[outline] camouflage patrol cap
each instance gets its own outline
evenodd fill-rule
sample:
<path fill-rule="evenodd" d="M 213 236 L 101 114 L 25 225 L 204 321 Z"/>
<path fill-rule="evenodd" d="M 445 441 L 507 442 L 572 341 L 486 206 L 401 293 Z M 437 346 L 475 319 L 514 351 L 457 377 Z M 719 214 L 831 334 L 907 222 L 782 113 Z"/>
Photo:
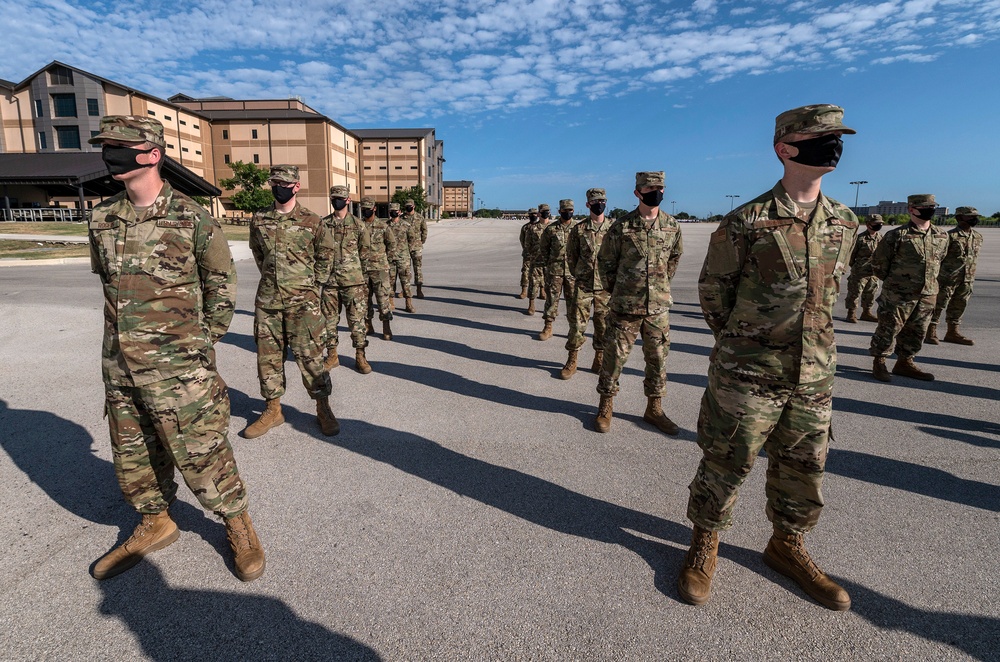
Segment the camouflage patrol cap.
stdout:
<path fill-rule="evenodd" d="M 415 202 L 413 198 L 409 198 L 405 200 L 404 205 L 406 205 L 415 206 Z"/>
<path fill-rule="evenodd" d="M 804 106 L 783 112 L 776 117 L 775 124 L 774 143 L 777 144 L 781 138 L 790 133 L 819 134 L 834 131 L 841 131 L 848 134 L 855 134 L 856 131 L 845 126 L 842 122 L 844 109 L 838 106 L 830 104 L 817 104 Z"/>
<path fill-rule="evenodd" d="M 574 210 L 574 203 L 572 199 L 561 199 L 559 205 L 559 210 Z"/>
<path fill-rule="evenodd" d="M 360 205 L 362 209 L 373 209 L 375 206 L 375 199 L 369 196 L 364 196 L 366 197 L 362 197 Z"/>
<path fill-rule="evenodd" d="M 157 120 L 151 118 L 127 115 L 110 115 L 102 117 L 100 124 L 100 133 L 87 141 L 91 144 L 98 144 L 108 140 L 139 143 L 148 142 L 165 148 L 164 130 L 163 125 Z"/>
<path fill-rule="evenodd" d="M 907 196 L 907 202 L 908 206 L 917 208 L 924 207 L 935 207 L 937 206 L 934 194 L 916 194 Z"/>
<path fill-rule="evenodd" d="M 345 198 L 349 198 L 349 188 L 345 185 L 335 185 L 330 188 L 329 193 L 330 197 Z"/>
<path fill-rule="evenodd" d="M 962 206 L 957 208 L 955 214 L 957 215 L 978 216 L 980 215 L 978 211 L 975 207 Z"/>
<path fill-rule="evenodd" d="M 606 193 L 605 189 L 599 188 L 592 188 L 587 190 L 586 194 L 587 198 L 587 202 L 592 202 L 598 200 L 607 200 Z"/>
<path fill-rule="evenodd" d="M 543 204 L 539 204 L 538 208 L 539 212 L 548 211 L 550 211 L 550 207 L 548 204 L 542 203 Z"/>
<path fill-rule="evenodd" d="M 883 222 L 883 217 L 879 214 L 871 214 L 868 218 L 868 223 L 881 222 Z"/>
<path fill-rule="evenodd" d="M 400 207 L 399 203 L 393 202 L 389 204 L 389 210 L 392 211 L 399 211 Z"/>
<path fill-rule="evenodd" d="M 665 173 L 662 171 L 648 171 L 644 172 L 636 172 L 636 180 L 635 189 L 638 190 L 645 187 L 660 186 L 665 186 Z"/>
<path fill-rule="evenodd" d="M 300 180 L 298 166 L 294 165 L 285 164 L 271 166 L 269 173 L 269 181 L 278 181 L 288 183 L 298 183 Z"/>
<path fill-rule="evenodd" d="M 534 207 L 533 207 L 529 209 L 528 209 L 527 213 L 530 214 L 534 213 L 536 214 L 538 213 L 538 209 Z"/>

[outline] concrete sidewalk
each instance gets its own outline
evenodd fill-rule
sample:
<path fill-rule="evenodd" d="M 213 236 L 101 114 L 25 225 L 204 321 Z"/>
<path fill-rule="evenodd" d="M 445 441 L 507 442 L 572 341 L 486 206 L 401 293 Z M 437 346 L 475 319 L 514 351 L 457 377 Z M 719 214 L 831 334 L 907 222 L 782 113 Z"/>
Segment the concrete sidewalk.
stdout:
<path fill-rule="evenodd" d="M 0 233 L 0 240 L 11 240 L 45 242 L 56 242 L 85 244 L 88 240 L 87 236 L 61 235 L 34 235 L 7 233 Z M 0 259 L 0 267 L 21 266 L 49 266 L 62 264 L 89 263 L 89 258 L 80 258 L 32 259 L 14 258 Z M 251 260 L 253 256 L 247 241 L 228 241 L 234 261 Z"/>

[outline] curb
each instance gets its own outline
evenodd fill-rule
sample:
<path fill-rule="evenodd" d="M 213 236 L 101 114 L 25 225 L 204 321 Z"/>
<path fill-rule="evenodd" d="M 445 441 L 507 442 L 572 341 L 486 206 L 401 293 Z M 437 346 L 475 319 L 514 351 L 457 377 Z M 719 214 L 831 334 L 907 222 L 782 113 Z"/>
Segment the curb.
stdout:
<path fill-rule="evenodd" d="M 83 257 L 79 258 L 43 258 L 39 259 L 21 258 L 4 258 L 0 259 L 0 268 L 6 267 L 29 266 L 46 266 L 72 264 L 79 264 L 90 263 L 90 257 Z"/>

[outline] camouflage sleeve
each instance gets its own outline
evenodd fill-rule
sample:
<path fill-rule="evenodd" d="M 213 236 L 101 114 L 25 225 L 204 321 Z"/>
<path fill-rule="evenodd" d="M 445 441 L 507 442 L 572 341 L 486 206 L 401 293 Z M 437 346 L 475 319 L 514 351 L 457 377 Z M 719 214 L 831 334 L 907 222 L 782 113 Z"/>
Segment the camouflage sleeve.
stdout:
<path fill-rule="evenodd" d="M 704 318 L 717 339 L 727 325 L 731 312 L 735 306 L 741 271 L 747 252 L 747 240 L 737 217 L 726 217 L 711 236 L 708 249 L 699 280 L 698 291 Z"/>
<path fill-rule="evenodd" d="M 848 263 L 848 266 L 854 266 L 859 248 L 862 242 L 862 239 L 860 235 L 857 235 L 850 256 Z"/>
<path fill-rule="evenodd" d="M 391 227 L 387 227 L 383 233 L 383 239 L 386 249 L 386 253 L 387 259 L 391 262 L 396 252 L 396 247 L 395 238 L 393 233 Z"/>
<path fill-rule="evenodd" d="M 579 233 L 577 230 L 578 225 L 573 227 L 569 234 L 567 242 L 566 252 L 568 269 L 570 274 L 575 275 L 577 266 L 579 259 Z"/>
<path fill-rule="evenodd" d="M 203 295 L 203 318 L 213 343 L 218 342 L 227 332 L 235 311 L 237 276 L 234 262 L 224 233 L 218 223 L 206 214 L 197 225 L 196 256 Z"/>
<path fill-rule="evenodd" d="M 335 250 L 334 235 L 325 221 L 321 220 L 318 224 L 314 239 L 315 260 L 314 265 L 314 282 L 316 288 L 321 288 L 328 281 L 332 267 Z"/>
<path fill-rule="evenodd" d="M 617 223 L 607 232 L 602 242 L 598 253 L 597 266 L 601 280 L 605 285 L 607 291 L 613 293 L 616 279 L 621 247 L 621 236 L 620 227 Z"/>
<path fill-rule="evenodd" d="M 895 243 L 898 236 L 898 232 L 893 232 L 886 235 L 876 248 L 872 257 L 871 263 L 873 274 L 880 280 L 885 281 L 891 267 L 896 247 Z"/>
<path fill-rule="evenodd" d="M 372 251 L 371 234 L 370 229 L 366 223 L 362 221 L 357 221 L 356 225 L 358 237 L 358 250 L 362 260 L 362 271 L 365 271 L 369 268 L 367 263 L 371 256 Z"/>
<path fill-rule="evenodd" d="M 426 218 L 422 218 L 420 231 L 421 233 L 421 244 L 427 243 L 426 242 L 428 234 L 428 228 Z"/>
<path fill-rule="evenodd" d="M 679 263 L 680 258 L 683 253 L 683 238 L 679 227 L 678 229 L 677 238 L 667 263 L 667 272 L 668 278 L 671 282 L 676 273 Z"/>
<path fill-rule="evenodd" d="M 550 238 L 552 233 L 547 231 L 547 229 L 542 232 L 539 242 L 539 247 L 536 260 L 537 264 L 547 265 L 550 242 Z"/>
<path fill-rule="evenodd" d="M 100 275 L 103 279 L 105 275 L 102 270 L 98 250 L 96 246 L 94 234 L 91 231 L 88 235 L 88 242 L 92 273 Z"/>
<path fill-rule="evenodd" d="M 522 248 L 522 259 L 526 258 L 526 240 L 527 224 L 521 226 L 519 237 L 520 244 Z"/>
<path fill-rule="evenodd" d="M 260 238 L 258 234 L 257 225 L 259 221 L 259 217 L 255 214 L 252 219 L 250 224 L 249 245 L 255 260 L 258 270 L 261 270 L 263 262 L 264 256 L 263 250 L 260 242 Z"/>

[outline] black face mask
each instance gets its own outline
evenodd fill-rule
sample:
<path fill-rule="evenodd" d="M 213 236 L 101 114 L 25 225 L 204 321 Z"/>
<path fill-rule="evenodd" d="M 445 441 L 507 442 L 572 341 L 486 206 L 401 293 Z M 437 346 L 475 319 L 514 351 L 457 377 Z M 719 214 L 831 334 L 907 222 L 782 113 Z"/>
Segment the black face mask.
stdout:
<path fill-rule="evenodd" d="M 569 210 L 564 210 L 559 212 L 560 214 L 561 219 L 565 221 L 568 220 L 572 219 L 573 215 L 573 211 Z"/>
<path fill-rule="evenodd" d="M 362 209 L 362 214 L 365 219 L 371 218 L 374 214 L 374 209 L 370 208 L 365 208 L 367 209 Z"/>
<path fill-rule="evenodd" d="M 883 223 L 872 223 L 871 225 L 870 223 L 870 228 L 874 231 L 878 231 L 883 227 Z"/>
<path fill-rule="evenodd" d="M 343 198 L 332 198 L 332 205 L 335 211 L 339 211 L 344 209 L 347 205 L 347 200 Z"/>
<path fill-rule="evenodd" d="M 935 212 L 935 208 L 918 208 L 916 211 L 916 216 L 923 221 L 927 221 L 931 220 L 934 216 Z"/>
<path fill-rule="evenodd" d="M 529 221 L 533 223 L 537 222 L 538 218 L 539 217 L 535 214 L 530 214 L 529 217 Z"/>
<path fill-rule="evenodd" d="M 843 149 L 843 140 L 835 134 L 821 135 L 815 138 L 785 143 L 798 148 L 798 154 L 789 160 L 805 165 L 816 167 L 836 167 L 841 157 Z"/>
<path fill-rule="evenodd" d="M 977 225 L 979 221 L 979 217 L 974 218 L 967 219 L 964 221 L 969 227 L 973 227 Z"/>
<path fill-rule="evenodd" d="M 271 187 L 271 191 L 276 201 L 280 204 L 285 204 L 291 200 L 295 196 L 294 187 L 284 187 L 284 186 L 275 185 Z"/>
<path fill-rule="evenodd" d="M 414 211 L 414 206 L 410 205 L 407 205 L 405 208 L 408 213 Z"/>
<path fill-rule="evenodd" d="M 599 216 L 604 213 L 606 207 L 605 203 L 599 202 L 593 202 L 590 206 L 590 212 L 595 216 Z"/>
<path fill-rule="evenodd" d="M 111 175 L 121 175 L 142 168 L 153 167 L 153 164 L 142 165 L 137 162 L 136 157 L 140 154 L 149 154 L 154 148 L 142 150 L 119 146 L 105 145 L 102 150 L 102 158 Z"/>
<path fill-rule="evenodd" d="M 546 211 L 542 211 L 544 212 L 540 212 L 540 217 L 543 219 L 548 219 L 550 216 L 550 212 Z"/>
<path fill-rule="evenodd" d="M 658 207 L 662 201 L 664 196 L 664 192 L 659 190 L 655 190 L 640 194 L 642 203 L 649 207 Z"/>
<path fill-rule="evenodd" d="M 394 211 L 390 211 L 390 217 L 394 219 L 398 217 L 400 213 L 396 210 L 392 210 Z"/>

